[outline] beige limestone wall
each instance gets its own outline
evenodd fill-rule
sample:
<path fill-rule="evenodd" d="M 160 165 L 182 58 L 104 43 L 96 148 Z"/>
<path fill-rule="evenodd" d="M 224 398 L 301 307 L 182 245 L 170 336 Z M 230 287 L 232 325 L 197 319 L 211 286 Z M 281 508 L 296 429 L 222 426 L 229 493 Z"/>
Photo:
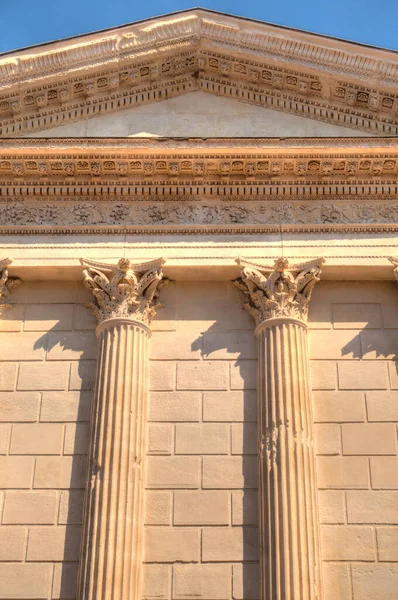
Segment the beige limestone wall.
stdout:
<path fill-rule="evenodd" d="M 147 472 L 145 599 L 176 600 L 198 597 L 207 600 L 253 600 L 258 598 L 256 508 L 256 344 L 251 317 L 239 307 L 238 292 L 228 283 L 178 282 L 161 291 L 165 306 L 153 321 Z M 83 303 L 91 297 L 79 282 L 26 282 L 10 297 L 14 307 L 0 320 L 0 517 L 0 599 L 74 599 L 79 542 L 89 408 L 96 355 L 95 322 Z M 395 600 L 398 581 L 398 461 L 397 457 L 398 387 L 398 286 L 394 282 L 329 282 L 317 284 L 310 307 L 310 335 L 326 600 Z"/>

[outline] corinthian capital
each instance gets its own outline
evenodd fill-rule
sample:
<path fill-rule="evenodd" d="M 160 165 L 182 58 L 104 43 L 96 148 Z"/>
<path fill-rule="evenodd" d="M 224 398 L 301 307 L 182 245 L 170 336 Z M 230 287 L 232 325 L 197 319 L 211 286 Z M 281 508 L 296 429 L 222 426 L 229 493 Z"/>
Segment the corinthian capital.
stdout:
<path fill-rule="evenodd" d="M 394 268 L 394 273 L 397 280 L 398 282 L 398 257 L 389 257 L 389 261 L 393 264 Z"/>
<path fill-rule="evenodd" d="M 93 312 L 99 323 L 107 319 L 116 318 L 132 318 L 150 324 L 156 313 L 156 308 L 161 306 L 156 302 L 159 294 L 158 286 L 163 277 L 162 266 L 166 260 L 162 259 L 140 264 L 132 264 L 130 260 L 123 258 L 118 261 L 117 265 L 111 265 L 97 262 L 86 259 L 80 259 L 82 266 L 86 267 L 83 272 L 84 284 L 94 295 L 95 300 L 87 305 Z"/>
<path fill-rule="evenodd" d="M 3 299 L 8 297 L 12 289 L 20 284 L 21 280 L 17 278 L 8 278 L 8 266 L 13 262 L 13 258 L 7 258 L 0 261 L 0 315 L 11 306 L 8 304 L 4 304 Z"/>
<path fill-rule="evenodd" d="M 320 278 L 321 267 L 325 260 L 321 258 L 299 266 L 289 267 L 288 259 L 282 258 L 276 260 L 274 267 L 263 266 L 240 258 L 236 261 L 242 268 L 242 276 L 233 282 L 243 295 L 243 302 L 242 307 L 252 315 L 257 325 L 269 319 L 279 317 L 288 317 L 306 321 L 308 312 L 308 306 L 314 286 Z"/>

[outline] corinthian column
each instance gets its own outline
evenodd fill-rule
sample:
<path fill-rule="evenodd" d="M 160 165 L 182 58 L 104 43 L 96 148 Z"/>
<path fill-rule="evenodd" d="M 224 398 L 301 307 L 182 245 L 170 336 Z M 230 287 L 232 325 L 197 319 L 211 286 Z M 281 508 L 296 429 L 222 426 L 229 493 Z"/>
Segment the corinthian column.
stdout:
<path fill-rule="evenodd" d="M 87 305 L 93 312 L 99 323 L 96 331 L 99 342 L 96 381 L 92 412 L 88 472 L 84 513 L 78 591 L 78 600 L 141 600 L 141 590 L 145 456 L 145 434 L 148 394 L 149 342 L 151 336 L 150 323 L 155 314 L 158 285 L 162 278 L 162 259 L 148 263 L 133 265 L 126 259 L 120 259 L 116 267 L 82 259 L 85 286 L 93 293 L 95 300 Z"/>
<path fill-rule="evenodd" d="M 12 289 L 20 284 L 21 280 L 17 278 L 9 278 L 8 273 L 8 266 L 13 262 L 13 258 L 8 258 L 0 260 L 0 315 L 8 309 L 10 308 L 10 305 L 3 302 L 4 298 L 8 297 Z"/>
<path fill-rule="evenodd" d="M 239 259 L 238 263 L 242 266 L 242 276 L 234 282 L 243 295 L 243 306 L 254 318 L 256 325 L 255 333 L 258 339 L 258 432 L 259 488 L 260 566 L 261 600 L 321 600 L 321 571 L 313 425 L 306 323 L 309 302 L 314 285 L 318 281 L 323 258 L 291 270 L 286 259 L 277 260 L 274 267 L 267 268 Z"/>

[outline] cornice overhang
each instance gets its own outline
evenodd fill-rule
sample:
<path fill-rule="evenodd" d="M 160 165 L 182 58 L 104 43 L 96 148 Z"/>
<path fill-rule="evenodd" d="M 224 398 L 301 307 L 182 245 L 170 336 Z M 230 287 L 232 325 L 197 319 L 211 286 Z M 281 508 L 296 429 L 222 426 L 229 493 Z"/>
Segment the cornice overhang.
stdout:
<path fill-rule="evenodd" d="M 28 134 L 98 115 L 164 99 L 197 89 L 245 102 L 379 135 L 398 135 L 398 53 L 351 43 L 199 9 L 195 9 L 119 28 L 10 53 L 0 58 L 0 136 L 5 137 Z"/>
<path fill-rule="evenodd" d="M 46 232 L 52 234 L 129 232 L 150 234 L 169 233 L 203 234 L 208 233 L 240 233 L 289 231 L 300 232 L 366 231 L 395 232 L 398 228 L 398 140 L 393 138 L 291 139 L 213 139 L 209 140 L 133 139 L 27 140 L 0 140 L 0 234 L 33 234 Z"/>

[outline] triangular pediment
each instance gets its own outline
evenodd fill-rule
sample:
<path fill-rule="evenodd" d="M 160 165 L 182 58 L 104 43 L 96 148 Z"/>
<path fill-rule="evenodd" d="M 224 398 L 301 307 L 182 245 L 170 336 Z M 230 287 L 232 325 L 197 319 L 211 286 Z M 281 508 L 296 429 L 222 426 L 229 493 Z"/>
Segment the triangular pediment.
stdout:
<path fill-rule="evenodd" d="M 398 134 L 398 57 L 397 53 L 199 9 L 195 9 L 105 31 L 60 41 L 6 54 L 0 60 L 0 137 L 43 136 L 137 135 L 186 136 L 337 136 L 369 134 L 382 136 Z M 176 119 L 154 126 L 164 113 L 169 116 L 175 113 Z M 222 124 L 230 115 L 229 128 Z M 198 119 L 198 105 L 202 104 L 202 113 Z M 152 117 L 152 126 L 144 123 Z M 218 114 L 218 124 L 212 128 Z"/>

